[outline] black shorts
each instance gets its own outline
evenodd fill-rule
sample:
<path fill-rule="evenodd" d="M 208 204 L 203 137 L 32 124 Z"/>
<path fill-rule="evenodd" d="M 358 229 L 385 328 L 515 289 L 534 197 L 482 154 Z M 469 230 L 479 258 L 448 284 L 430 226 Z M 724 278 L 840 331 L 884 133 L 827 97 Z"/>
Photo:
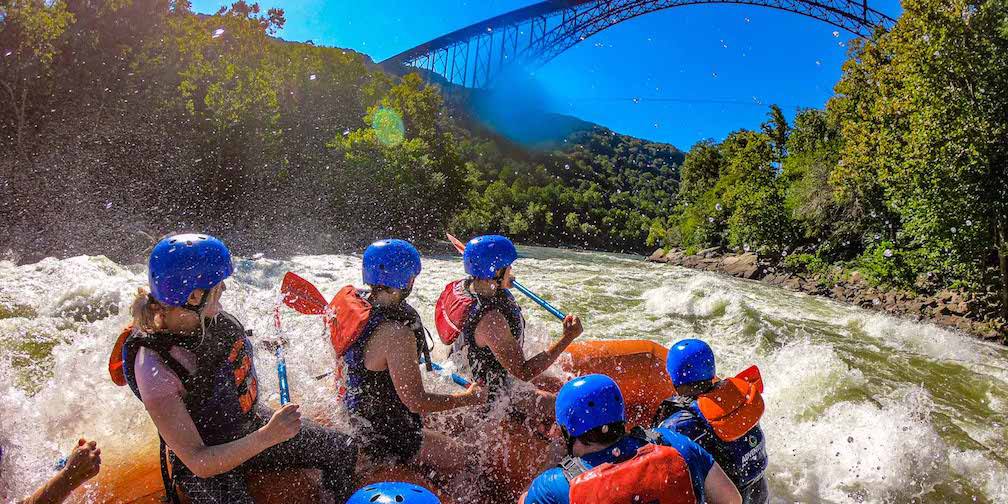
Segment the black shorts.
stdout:
<path fill-rule="evenodd" d="M 351 415 L 351 423 L 356 437 L 359 441 L 363 450 L 369 457 L 385 459 L 389 458 L 398 463 L 408 463 L 420 450 L 423 438 L 423 423 L 419 415 L 407 411 L 381 415 L 382 414 L 369 415 L 370 418 L 357 414 Z"/>
<path fill-rule="evenodd" d="M 193 504 L 253 504 L 246 481 L 246 474 L 249 469 L 314 468 L 322 469 L 322 485 L 335 496 L 337 502 L 345 502 L 355 489 L 354 477 L 357 454 L 357 444 L 349 436 L 311 421 L 304 421 L 300 432 L 289 440 L 266 449 L 231 471 L 208 478 L 200 478 L 191 472 L 173 453 L 169 454 L 173 478 L 179 489 Z M 269 416 L 260 419 L 260 424 L 264 425 Z M 273 413 L 267 409 L 259 414 Z"/>

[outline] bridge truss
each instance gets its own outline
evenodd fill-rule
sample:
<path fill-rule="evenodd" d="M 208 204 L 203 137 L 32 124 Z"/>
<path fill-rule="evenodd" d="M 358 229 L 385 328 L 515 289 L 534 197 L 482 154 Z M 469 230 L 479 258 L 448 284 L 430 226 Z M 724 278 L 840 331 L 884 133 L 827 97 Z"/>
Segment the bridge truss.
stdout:
<path fill-rule="evenodd" d="M 515 64 L 527 69 L 539 68 L 563 52 L 597 33 L 622 22 L 653 12 L 679 6 L 718 3 L 755 5 L 783 10 L 814 18 L 857 35 L 866 36 L 877 26 L 891 28 L 895 20 L 869 7 L 865 0 L 547 0 L 472 25 L 434 39 L 381 62 L 385 66 L 409 66 L 427 70 L 455 84 L 473 88 L 489 87 L 494 78 Z"/>

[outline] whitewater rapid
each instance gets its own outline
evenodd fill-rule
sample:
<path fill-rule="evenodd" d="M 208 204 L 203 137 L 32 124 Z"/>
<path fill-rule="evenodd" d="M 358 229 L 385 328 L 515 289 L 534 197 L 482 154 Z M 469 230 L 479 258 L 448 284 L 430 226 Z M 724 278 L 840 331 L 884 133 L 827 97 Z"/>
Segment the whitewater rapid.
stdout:
<path fill-rule="evenodd" d="M 1008 387 L 1008 350 L 946 330 L 768 286 L 709 273 L 644 262 L 638 257 L 523 247 L 514 271 L 521 282 L 566 312 L 582 316 L 586 338 L 650 339 L 666 345 L 683 338 L 700 337 L 713 344 L 721 374 L 732 374 L 754 363 L 760 366 L 766 383 L 764 420 L 774 502 L 844 503 L 853 502 L 1008 502 Z M 128 390 L 112 384 L 106 371 L 110 348 L 128 320 L 127 311 L 138 287 L 147 285 L 144 265 L 119 265 L 103 257 L 84 256 L 20 266 L 0 261 L 0 442 L 5 450 L 0 472 L 0 501 L 22 497 L 54 474 L 53 464 L 82 436 L 100 441 L 105 471 L 122 470 L 140 450 L 156 451 L 156 434 L 141 405 Z M 360 256 L 328 255 L 284 259 L 242 258 L 221 302 L 259 336 L 273 333 L 272 316 L 281 277 L 289 269 L 311 280 L 329 297 L 348 282 L 360 285 Z M 318 320 L 285 309 L 281 325 L 290 341 L 288 369 L 292 397 L 311 415 L 327 416 L 339 425 L 343 414 L 326 381 L 313 378 L 332 369 L 334 358 Z M 426 258 L 411 301 L 431 329 L 434 303 L 445 284 L 463 275 L 457 257 Z M 542 348 L 559 334 L 559 326 L 549 314 L 520 297 L 530 328 L 526 354 Z M 278 399 L 273 356 L 257 346 L 256 360 L 264 399 L 274 405 Z M 451 390 L 442 377 L 427 377 L 429 383 Z M 86 490 L 76 497 L 82 502 L 98 500 Z M 444 359 L 444 347 L 439 344 L 434 358 Z"/>

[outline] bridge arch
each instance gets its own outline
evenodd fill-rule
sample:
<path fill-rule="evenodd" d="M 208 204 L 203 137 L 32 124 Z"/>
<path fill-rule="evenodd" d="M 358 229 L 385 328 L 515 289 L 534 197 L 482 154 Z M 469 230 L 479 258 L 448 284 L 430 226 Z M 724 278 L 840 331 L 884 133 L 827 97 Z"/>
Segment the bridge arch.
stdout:
<path fill-rule="evenodd" d="M 866 0 L 547 0 L 476 23 L 402 52 L 380 63 L 388 68 L 408 66 L 424 69 L 458 85 L 475 88 L 487 87 L 508 65 L 519 64 L 527 68 L 539 68 L 563 52 L 584 40 L 612 26 L 636 17 L 665 9 L 687 5 L 724 3 L 761 6 L 787 11 L 814 18 L 857 35 L 867 35 L 877 26 L 891 28 L 896 20 L 869 7 Z"/>

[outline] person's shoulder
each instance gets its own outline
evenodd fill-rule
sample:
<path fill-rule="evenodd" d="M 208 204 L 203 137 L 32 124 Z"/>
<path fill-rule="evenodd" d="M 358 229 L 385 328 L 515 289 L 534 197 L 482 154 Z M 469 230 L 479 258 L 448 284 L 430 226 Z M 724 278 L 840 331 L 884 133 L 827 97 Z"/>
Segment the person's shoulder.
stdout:
<path fill-rule="evenodd" d="M 692 411 L 688 409 L 680 409 L 669 416 L 661 422 L 660 427 L 666 428 L 683 434 L 688 436 L 692 435 L 694 431 L 702 427 L 703 423 L 702 419 Z"/>
<path fill-rule="evenodd" d="M 570 488 L 569 484 L 563 472 L 560 468 L 552 468 L 539 475 L 531 484 L 524 504 L 568 504 Z"/>
<path fill-rule="evenodd" d="M 701 446 L 686 436 L 670 429 L 660 427 L 653 430 L 660 435 L 661 443 L 671 447 L 674 447 L 692 469 L 700 470 L 699 474 L 704 475 L 709 471 L 714 462 L 712 455 Z"/>

